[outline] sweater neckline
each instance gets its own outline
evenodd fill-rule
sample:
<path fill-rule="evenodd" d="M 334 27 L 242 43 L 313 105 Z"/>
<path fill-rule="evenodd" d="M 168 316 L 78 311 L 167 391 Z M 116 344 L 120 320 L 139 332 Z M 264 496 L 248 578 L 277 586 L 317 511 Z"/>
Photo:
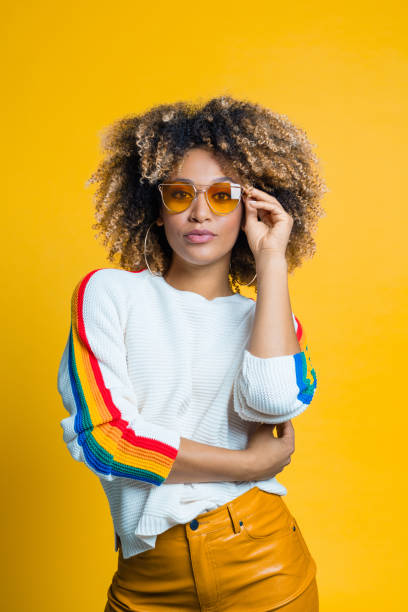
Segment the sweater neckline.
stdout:
<path fill-rule="evenodd" d="M 155 277 L 168 291 L 182 296 L 189 297 L 211 304 L 217 302 L 222 302 L 237 301 L 245 297 L 235 291 L 232 295 L 224 296 L 219 296 L 214 298 L 210 300 L 198 293 L 188 290 L 181 290 L 174 287 L 169 283 L 165 279 L 162 275 L 156 275 Z"/>

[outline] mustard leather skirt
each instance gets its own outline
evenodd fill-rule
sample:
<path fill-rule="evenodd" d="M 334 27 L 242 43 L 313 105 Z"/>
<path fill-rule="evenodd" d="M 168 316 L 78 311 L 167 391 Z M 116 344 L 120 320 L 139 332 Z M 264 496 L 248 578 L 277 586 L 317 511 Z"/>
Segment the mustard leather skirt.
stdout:
<path fill-rule="evenodd" d="M 191 611 L 198 610 L 210 612 L 265 612 L 278 609 L 284 612 L 319 612 L 319 600 L 316 579 L 316 564 L 301 533 L 297 522 L 280 495 L 266 492 L 255 486 L 248 491 L 218 508 L 198 515 L 191 522 L 176 525 L 157 536 L 156 547 L 124 560 L 119 542 L 118 567 L 107 593 L 107 601 L 104 612 L 143 611 Z"/>

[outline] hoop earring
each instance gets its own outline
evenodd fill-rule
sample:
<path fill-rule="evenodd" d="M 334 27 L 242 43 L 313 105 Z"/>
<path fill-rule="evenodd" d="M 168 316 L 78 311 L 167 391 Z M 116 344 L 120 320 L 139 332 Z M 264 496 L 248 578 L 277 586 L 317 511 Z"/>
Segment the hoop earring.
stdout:
<path fill-rule="evenodd" d="M 162 276 L 162 274 L 158 274 L 153 272 L 150 267 L 147 261 L 146 256 L 146 246 L 147 236 L 149 231 L 151 227 L 156 221 L 153 221 L 149 226 L 145 236 L 144 245 L 144 249 L 143 251 L 144 257 L 147 267 L 148 268 L 152 275 L 158 276 Z"/>
<path fill-rule="evenodd" d="M 257 275 L 256 273 L 255 275 L 251 281 L 249 283 L 243 284 L 240 283 L 241 286 L 247 286 L 251 284 L 255 279 Z M 231 263 L 230 261 L 229 267 L 230 275 L 231 273 Z"/>

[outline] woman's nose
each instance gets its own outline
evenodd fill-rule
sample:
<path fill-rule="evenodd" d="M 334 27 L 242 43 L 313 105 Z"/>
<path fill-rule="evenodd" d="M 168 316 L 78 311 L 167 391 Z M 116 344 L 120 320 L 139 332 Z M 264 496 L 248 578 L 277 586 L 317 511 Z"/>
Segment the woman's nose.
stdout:
<path fill-rule="evenodd" d="M 204 208 L 209 208 L 209 206 L 206 197 L 205 189 L 197 189 L 196 197 L 195 198 L 192 203 L 195 208 L 206 207 Z"/>

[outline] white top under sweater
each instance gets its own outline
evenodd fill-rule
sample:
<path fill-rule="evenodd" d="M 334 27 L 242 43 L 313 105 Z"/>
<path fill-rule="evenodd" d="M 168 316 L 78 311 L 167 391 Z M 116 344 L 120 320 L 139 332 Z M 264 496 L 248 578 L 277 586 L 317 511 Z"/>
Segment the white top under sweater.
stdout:
<path fill-rule="evenodd" d="M 316 386 L 316 375 L 311 363 L 304 331 L 298 319 L 292 314 L 301 352 L 295 354 L 265 358 L 256 357 L 247 350 L 257 301 L 239 294 L 209 300 L 197 293 L 173 288 L 163 277 L 152 275 L 148 269 L 133 271 L 111 268 L 101 268 L 90 272 L 79 280 L 72 294 L 70 330 L 58 369 L 58 390 L 69 416 L 60 421 L 66 446 L 74 459 L 82 462 L 98 476 L 108 498 L 114 529 L 114 548 L 118 550 L 117 533 L 121 540 L 123 556 L 127 558 L 155 547 L 157 535 L 177 524 L 189 522 L 199 514 L 216 508 L 240 495 L 255 485 L 268 492 L 285 495 L 288 490 L 274 478 L 258 481 L 169 484 L 165 481 L 175 460 L 182 436 L 202 443 L 230 449 L 245 449 L 250 434 L 260 422 L 275 424 L 291 419 L 305 410 L 313 397 Z"/>

